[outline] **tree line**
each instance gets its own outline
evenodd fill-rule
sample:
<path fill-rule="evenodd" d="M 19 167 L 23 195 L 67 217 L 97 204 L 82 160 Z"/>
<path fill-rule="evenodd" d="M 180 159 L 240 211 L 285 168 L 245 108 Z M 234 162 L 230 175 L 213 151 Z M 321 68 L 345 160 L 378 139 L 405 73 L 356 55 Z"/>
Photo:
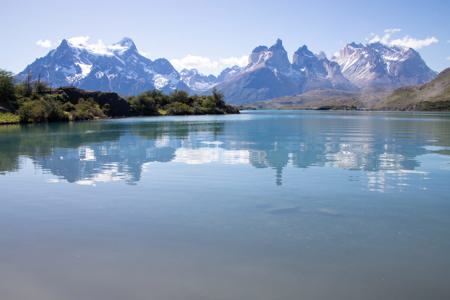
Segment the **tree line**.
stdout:
<path fill-rule="evenodd" d="M 185 91 L 175 91 L 170 94 L 165 94 L 158 90 L 151 90 L 132 97 L 123 98 L 114 93 L 90 92 L 71 87 L 51 88 L 44 82 L 39 79 L 31 80 L 31 72 L 22 83 L 15 83 L 12 73 L 0 69 L 0 123 L 29 123 L 86 120 L 97 119 L 120 116 L 143 116 L 176 115 L 221 114 L 239 113 L 238 109 L 226 103 L 223 94 L 213 89 L 210 95 L 190 95 Z"/>

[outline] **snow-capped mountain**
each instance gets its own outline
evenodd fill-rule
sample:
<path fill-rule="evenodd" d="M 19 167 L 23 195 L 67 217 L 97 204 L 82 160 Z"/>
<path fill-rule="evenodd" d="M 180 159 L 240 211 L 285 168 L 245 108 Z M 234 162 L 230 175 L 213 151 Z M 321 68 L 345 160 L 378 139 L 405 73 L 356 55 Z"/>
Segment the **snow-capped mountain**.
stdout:
<path fill-rule="evenodd" d="M 429 81 L 436 77 L 437 73 L 430 69 L 425 63 L 418 52 L 411 48 L 393 47 L 382 44 L 378 42 L 366 45 L 354 43 L 347 44 L 340 52 L 338 56 L 331 59 L 339 64 L 343 75 L 352 83 L 360 88 L 372 86 L 377 86 L 398 87 L 406 85 L 415 85 L 424 83 Z"/>
<path fill-rule="evenodd" d="M 224 91 L 227 102 L 238 104 L 251 102 L 289 95 L 299 94 L 314 89 L 321 88 L 354 89 L 356 88 L 341 74 L 339 64 L 329 61 L 323 53 L 317 55 L 308 50 L 306 46 L 300 47 L 295 53 L 293 57 L 293 64 L 289 61 L 287 52 L 284 48 L 279 38 L 274 45 L 270 47 L 264 46 L 259 46 L 254 49 L 249 57 L 249 63 L 245 68 L 236 71 L 232 77 L 217 85 L 217 89 Z"/>
<path fill-rule="evenodd" d="M 293 69 L 304 72 L 305 81 L 303 85 L 303 91 L 313 90 L 319 88 L 327 88 L 343 90 L 349 90 L 357 88 L 349 82 L 342 74 L 339 65 L 335 62 L 328 60 L 324 52 L 322 52 L 316 55 L 309 50 L 305 44 L 293 54 Z"/>
<path fill-rule="evenodd" d="M 302 73 L 293 70 L 281 41 L 280 39 L 275 44 L 269 48 L 266 46 L 259 46 L 254 49 L 249 57 L 249 62 L 247 66 L 237 72 L 227 80 L 217 85 L 218 89 L 224 92 L 226 101 L 230 103 L 238 104 L 277 97 L 281 95 L 295 94 L 300 92 L 299 84 L 302 80 Z"/>
<path fill-rule="evenodd" d="M 217 79 L 218 83 L 223 82 L 230 79 L 241 71 L 243 68 L 236 65 L 235 66 L 226 68 L 218 75 Z"/>
<path fill-rule="evenodd" d="M 211 90 L 218 82 L 218 78 L 213 75 L 206 75 L 199 73 L 197 69 L 183 69 L 180 73 L 181 80 L 192 90 L 198 92 L 205 92 Z"/>
<path fill-rule="evenodd" d="M 189 87 L 182 81 L 180 75 L 167 59 L 161 58 L 153 61 L 140 54 L 132 40 L 127 37 L 112 45 L 96 48 L 89 45 L 63 40 L 57 48 L 51 51 L 44 57 L 40 58 L 25 68 L 25 70 L 17 75 L 17 80 L 23 80 L 30 71 L 34 79 L 39 78 L 54 87 L 71 85 L 88 90 L 113 91 L 123 95 L 132 95 L 152 89 L 160 89 L 167 93 L 179 89 L 190 91 Z"/>
<path fill-rule="evenodd" d="M 36 60 L 15 77 L 22 81 L 30 71 L 34 80 L 39 78 L 54 87 L 70 85 L 88 90 L 112 91 L 124 95 L 133 95 L 152 89 L 159 89 L 166 93 L 176 90 L 185 90 L 191 93 L 208 93 L 215 87 L 224 93 L 226 101 L 235 104 L 239 104 L 304 93 L 311 90 L 322 88 L 344 90 L 351 90 L 373 86 L 395 87 L 425 83 L 433 79 L 437 74 L 429 68 L 415 50 L 387 46 L 380 43 L 375 43 L 367 45 L 352 43 L 345 46 L 338 56 L 329 60 L 323 52 L 315 54 L 308 49 L 306 45 L 300 47 L 293 55 L 291 62 L 280 38 L 271 47 L 257 46 L 250 55 L 247 66 L 226 68 L 218 76 L 201 74 L 196 69 L 177 71 L 167 59 L 163 58 L 152 60 L 140 54 L 134 42 L 127 37 L 117 43 L 108 46 L 101 44 L 94 45 L 75 39 L 63 40 L 60 45 L 45 56 Z"/>

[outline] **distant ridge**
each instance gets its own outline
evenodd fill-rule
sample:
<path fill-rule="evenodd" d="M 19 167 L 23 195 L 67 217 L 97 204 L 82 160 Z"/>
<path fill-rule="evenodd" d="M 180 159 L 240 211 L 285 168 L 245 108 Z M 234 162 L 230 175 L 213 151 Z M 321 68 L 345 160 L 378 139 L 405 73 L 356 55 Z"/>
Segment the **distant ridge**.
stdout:
<path fill-rule="evenodd" d="M 394 88 L 384 87 L 370 87 L 359 90 L 352 90 L 318 89 L 310 91 L 300 94 L 291 96 L 287 96 L 251 103 L 244 105 L 244 108 L 257 109 L 339 109 L 343 110 L 354 109 L 370 109 L 378 102 L 390 95 Z"/>

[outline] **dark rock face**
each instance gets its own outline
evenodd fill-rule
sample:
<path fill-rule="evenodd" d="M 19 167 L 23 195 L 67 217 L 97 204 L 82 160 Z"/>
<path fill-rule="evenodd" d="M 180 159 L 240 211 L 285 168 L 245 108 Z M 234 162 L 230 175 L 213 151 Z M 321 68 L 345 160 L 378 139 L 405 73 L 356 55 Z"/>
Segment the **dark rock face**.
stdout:
<path fill-rule="evenodd" d="M 117 93 L 109 92 L 92 92 L 83 90 L 73 87 L 62 87 L 58 89 L 55 92 L 62 93 L 65 100 L 72 103 L 72 104 L 76 104 L 80 98 L 87 99 L 91 98 L 101 107 L 107 104 L 109 105 L 110 109 L 108 113 L 111 117 L 127 116 L 131 115 L 130 106 L 128 102 L 124 99 L 120 97 Z"/>

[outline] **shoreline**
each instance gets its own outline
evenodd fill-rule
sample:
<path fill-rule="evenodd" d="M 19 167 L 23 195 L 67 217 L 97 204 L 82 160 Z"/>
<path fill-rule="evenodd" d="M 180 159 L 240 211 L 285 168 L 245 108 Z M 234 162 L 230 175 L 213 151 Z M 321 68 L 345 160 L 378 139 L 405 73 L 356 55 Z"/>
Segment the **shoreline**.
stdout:
<path fill-rule="evenodd" d="M 214 114 L 193 114 L 175 115 L 177 114 L 171 115 L 151 115 L 147 116 L 143 115 L 129 116 L 118 116 L 103 118 L 99 118 L 87 120 L 80 120 L 62 121 L 58 121 L 36 122 L 22 122 L 18 121 L 4 122 L 1 121 L 1 112 L 0 115 L 0 126 L 5 125 L 35 125 L 39 124 L 58 123 L 73 123 L 104 120 L 115 119 L 138 118 L 150 118 L 159 117 L 182 116 L 212 116 L 229 115 L 233 115 L 240 114 L 240 110 L 236 113 Z M 20 116 L 10 113 L 9 114 L 16 116 L 17 118 Z"/>
<path fill-rule="evenodd" d="M 119 116 L 104 118 L 100 118 L 88 120 L 57 121 L 51 122 L 41 122 L 23 123 L 18 121 L 16 122 L 0 122 L 0 126 L 9 125 L 35 125 L 39 124 L 60 123 L 73 123 L 94 121 L 105 120 L 124 119 L 131 118 L 151 118 L 162 117 L 185 116 L 209 116 L 232 115 L 241 114 L 242 111 L 256 112 L 285 111 L 305 111 L 328 112 L 366 112 L 389 113 L 446 113 L 450 114 L 450 111 L 446 110 L 384 110 L 362 109 L 349 110 L 343 109 L 309 109 L 305 108 L 301 109 L 293 109 L 289 108 L 283 109 L 249 109 L 241 108 L 238 113 L 214 114 L 196 114 L 174 115 L 157 115 L 147 116 L 143 115 L 131 116 Z"/>

